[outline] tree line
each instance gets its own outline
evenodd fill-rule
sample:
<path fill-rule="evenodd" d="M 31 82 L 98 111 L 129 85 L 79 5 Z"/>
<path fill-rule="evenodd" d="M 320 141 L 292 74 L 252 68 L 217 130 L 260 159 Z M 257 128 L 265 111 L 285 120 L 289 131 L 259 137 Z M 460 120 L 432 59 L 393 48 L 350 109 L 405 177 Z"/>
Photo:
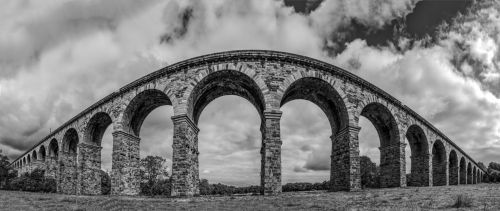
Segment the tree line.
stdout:
<path fill-rule="evenodd" d="M 0 189 L 40 192 L 56 192 L 56 183 L 55 179 L 46 177 L 43 169 L 37 169 L 20 175 L 13 169 L 9 167 L 9 162 L 7 156 L 3 155 L 0 149 Z M 159 156 L 148 156 L 140 160 L 140 167 L 139 171 L 140 179 L 140 194 L 147 196 L 169 196 L 171 191 L 171 177 L 166 167 L 166 159 Z M 200 195 L 222 195 L 245 194 L 260 194 L 262 188 L 257 185 L 242 187 L 238 187 L 219 183 L 211 185 L 207 179 L 201 179 L 199 185 L 200 191 Z M 366 156 L 360 156 L 361 184 L 363 188 L 380 188 L 380 168 Z M 300 182 L 294 183 L 288 183 L 282 186 L 282 192 L 325 190 L 329 190 L 331 186 L 330 181 L 325 181 L 317 183 Z M 485 175 L 483 179 L 484 182 L 500 182 L 500 164 L 492 161 L 487 167 L 489 174 Z M 105 195 L 111 193 L 111 180 L 109 173 L 101 170 L 101 192 Z M 478 163 L 484 167 L 484 164 Z"/>

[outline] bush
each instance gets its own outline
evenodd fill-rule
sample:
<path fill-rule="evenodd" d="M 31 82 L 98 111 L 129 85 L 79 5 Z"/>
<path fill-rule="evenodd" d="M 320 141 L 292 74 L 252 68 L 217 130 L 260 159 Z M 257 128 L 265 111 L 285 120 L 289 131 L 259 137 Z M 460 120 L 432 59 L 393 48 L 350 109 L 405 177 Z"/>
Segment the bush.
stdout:
<path fill-rule="evenodd" d="M 153 196 L 154 195 L 159 195 L 170 196 L 171 190 L 171 183 L 170 179 L 163 179 L 165 180 L 160 180 L 156 181 L 156 182 L 152 188 L 151 192 Z"/>
<path fill-rule="evenodd" d="M 55 179 L 49 178 L 44 177 L 45 171 L 41 169 L 35 169 L 30 173 L 26 173 L 20 176 L 13 179 L 9 181 L 8 189 L 13 190 L 27 191 L 34 192 L 56 192 L 56 183 Z"/>
<path fill-rule="evenodd" d="M 101 194 L 105 195 L 109 195 L 111 190 L 111 179 L 108 173 L 102 170 L 101 170 L 100 174 L 101 178 Z"/>
<path fill-rule="evenodd" d="M 470 196 L 463 194 L 459 195 L 458 195 L 456 199 L 454 205 L 453 203 L 452 207 L 457 208 L 472 207 L 473 200 L 472 199 Z"/>

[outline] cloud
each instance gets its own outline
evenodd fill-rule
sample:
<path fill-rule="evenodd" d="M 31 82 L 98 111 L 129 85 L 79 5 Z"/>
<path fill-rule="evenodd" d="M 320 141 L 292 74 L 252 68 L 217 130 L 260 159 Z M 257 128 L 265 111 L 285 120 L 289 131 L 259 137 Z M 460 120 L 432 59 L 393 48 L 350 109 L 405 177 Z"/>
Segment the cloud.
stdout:
<path fill-rule="evenodd" d="M 414 11 L 416 1 L 407 0 L 401 1 L 326 1 L 309 14 L 300 14 L 280 1 L 231 1 L 227 0 L 201 1 L 170 0 L 141 2 L 131 1 L 37 2 L 9 1 L 0 10 L 0 48 L 5 49 L 0 54 L 0 147 L 12 159 L 37 142 L 48 133 L 88 106 L 127 83 L 171 63 L 208 53 L 239 49 L 269 49 L 291 52 L 323 60 L 345 68 L 385 90 L 429 120 L 477 160 L 486 162 L 499 159 L 495 153 L 500 147 L 500 135 L 498 86 L 498 35 L 498 6 L 489 6 L 485 3 L 440 30 L 438 39 L 432 42 L 396 36 L 397 44 L 371 45 L 369 35 L 372 31 L 383 30 Z M 260 178 L 260 121 L 254 107 L 244 99 L 236 97 L 226 97 L 215 100 L 203 111 L 199 125 L 200 173 L 211 181 L 232 184 L 257 184 Z M 322 181 L 329 179 L 331 133 L 327 118 L 319 108 L 310 102 L 296 100 L 284 105 L 281 123 L 282 145 L 283 182 Z M 169 118 L 170 107 L 155 110 L 145 121 L 141 134 L 141 155 L 155 154 L 171 157 L 172 124 Z M 368 121 L 361 121 L 360 151 L 376 162 L 378 141 L 376 133 Z M 110 166 L 112 144 L 109 129 L 103 142 L 103 166 Z M 355 24 L 368 33 L 357 33 Z M 335 54 L 330 54 L 330 48 L 337 48 Z"/>

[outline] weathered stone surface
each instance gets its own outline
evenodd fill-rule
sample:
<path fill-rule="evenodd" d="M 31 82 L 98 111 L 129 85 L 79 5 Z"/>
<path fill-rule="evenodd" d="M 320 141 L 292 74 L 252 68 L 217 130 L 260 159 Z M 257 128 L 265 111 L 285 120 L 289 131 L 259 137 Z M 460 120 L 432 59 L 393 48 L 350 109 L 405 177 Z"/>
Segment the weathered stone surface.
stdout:
<path fill-rule="evenodd" d="M 140 138 L 122 131 L 113 131 L 113 148 L 112 163 L 111 186 L 111 194 L 116 195 L 137 195 L 140 191 L 139 168 L 140 163 L 139 146 Z"/>
<path fill-rule="evenodd" d="M 264 112 L 264 121 L 261 127 L 262 137 L 261 157 L 262 155 L 261 164 L 261 193 L 265 195 L 272 195 L 281 192 L 282 188 L 281 183 L 281 147 L 282 143 L 280 133 L 280 124 L 281 112 Z"/>
<path fill-rule="evenodd" d="M 359 150 L 358 135 L 361 128 L 356 126 L 349 126 L 339 132 L 332 140 L 331 170 L 330 180 L 332 184 L 331 189 L 333 191 L 340 191 L 342 190 L 353 191 L 361 190 L 360 167 Z"/>
<path fill-rule="evenodd" d="M 380 181 L 380 187 L 406 187 L 406 178 L 405 171 L 406 167 L 405 156 L 405 149 L 406 143 L 397 143 L 390 146 L 380 147 L 380 154 L 381 158 L 380 167 L 381 174 Z"/>
<path fill-rule="evenodd" d="M 77 194 L 78 178 L 78 174 L 79 172 L 77 168 L 77 155 L 72 153 L 64 152 L 62 152 L 60 156 L 61 160 L 59 162 L 60 170 L 59 185 L 58 192 L 60 192 L 66 194 Z"/>
<path fill-rule="evenodd" d="M 112 194 L 123 195 L 138 195 L 140 183 L 138 175 L 139 161 L 140 131 L 143 121 L 151 111 L 162 105 L 172 105 L 174 112 L 174 126 L 172 196 L 191 196 L 199 194 L 198 137 L 197 119 L 205 106 L 218 97 L 226 95 L 236 95 L 251 101 L 261 117 L 262 144 L 261 153 L 261 186 L 263 194 L 275 194 L 281 192 L 281 160 L 280 107 L 290 101 L 298 99 L 307 100 L 317 105 L 327 116 L 332 132 L 331 179 L 333 191 L 345 190 L 355 191 L 360 189 L 360 176 L 358 126 L 360 115 L 368 118 L 379 132 L 381 159 L 381 183 L 383 187 L 405 187 L 407 178 L 410 185 L 421 186 L 455 184 L 458 177 L 461 184 L 481 181 L 482 169 L 478 169 L 477 163 L 432 125 L 402 103 L 368 82 L 338 67 L 302 56 L 272 51 L 234 51 L 208 55 L 184 61 L 164 68 L 137 80 L 104 98 L 55 130 L 38 144 L 14 161 L 13 165 L 22 172 L 32 171 L 36 167 L 46 166 L 48 177 L 56 177 L 59 192 L 73 194 L 99 194 L 100 143 L 105 130 L 111 124 L 113 132 Z M 410 177 L 406 178 L 404 144 L 410 144 L 412 169 Z M 447 157 L 453 149 L 460 159 L 460 165 L 452 164 Z M 44 165 L 36 161 L 44 153 L 46 147 L 47 151 Z M 443 144 L 434 152 L 434 144 L 438 139 Z"/>
<path fill-rule="evenodd" d="M 198 142 L 198 134 L 199 130 L 193 122 L 185 115 L 181 115 L 172 117 L 174 125 L 173 150 L 172 179 L 172 189 L 171 196 L 190 196 L 199 195 L 199 183 Z"/>
<path fill-rule="evenodd" d="M 80 143 L 78 147 L 79 151 L 79 158 L 78 156 L 79 167 L 78 171 L 82 173 L 79 174 L 80 188 L 79 193 L 85 195 L 96 195 L 101 194 L 101 178 L 100 174 L 101 168 L 101 151 L 102 147 L 94 145 L 84 143 Z"/>

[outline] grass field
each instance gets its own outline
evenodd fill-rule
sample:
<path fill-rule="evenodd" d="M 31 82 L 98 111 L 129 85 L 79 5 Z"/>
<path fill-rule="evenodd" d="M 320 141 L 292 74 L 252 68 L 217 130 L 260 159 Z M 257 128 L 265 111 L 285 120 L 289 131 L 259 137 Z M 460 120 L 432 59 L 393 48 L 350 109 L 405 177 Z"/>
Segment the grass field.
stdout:
<path fill-rule="evenodd" d="M 418 210 L 441 209 L 458 210 L 452 206 L 456 202 L 459 195 L 465 196 L 471 200 L 471 207 L 460 208 L 459 210 L 500 210 L 500 184 L 480 184 L 478 185 L 469 185 L 438 187 L 374 189 L 357 192 L 326 192 L 320 191 L 306 192 L 284 193 L 278 196 L 224 196 L 181 198 L 155 198 L 133 197 L 101 196 L 72 196 L 57 194 L 47 194 L 11 191 L 0 191 L 0 210 L 86 210 Z"/>

